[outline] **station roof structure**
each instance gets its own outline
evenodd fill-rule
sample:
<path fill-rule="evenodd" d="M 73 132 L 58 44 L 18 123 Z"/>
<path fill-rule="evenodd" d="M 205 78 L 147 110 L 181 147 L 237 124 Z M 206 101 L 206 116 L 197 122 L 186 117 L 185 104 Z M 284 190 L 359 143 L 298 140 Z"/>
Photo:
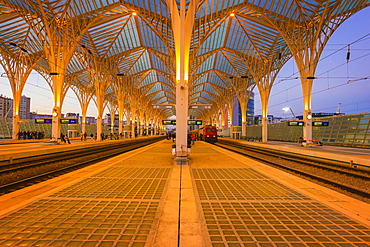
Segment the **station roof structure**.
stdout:
<path fill-rule="evenodd" d="M 168 2 L 175 2 L 179 9 L 180 0 L 47 0 L 0 0 L 0 42 L 1 64 L 20 64 L 25 67 L 34 69 L 44 76 L 47 82 L 53 87 L 52 75 L 65 74 L 65 90 L 71 87 L 77 92 L 92 95 L 96 94 L 96 83 L 105 83 L 104 91 L 106 100 L 113 103 L 123 100 L 129 106 L 131 98 L 139 98 L 142 104 L 175 104 L 175 76 L 176 68 L 174 39 Z M 305 46 L 314 39 L 320 39 L 319 35 L 331 35 L 325 32 L 335 20 L 348 18 L 352 14 L 369 5 L 369 1 L 299 0 L 198 0 L 190 49 L 189 94 L 189 104 L 225 104 L 239 92 L 244 93 L 257 85 L 260 90 L 270 90 L 271 84 L 264 87 L 258 79 L 273 71 L 277 71 L 295 54 L 292 45 L 287 41 L 292 33 L 302 34 L 302 30 L 312 30 L 301 37 L 298 49 Z M 174 114 L 174 109 L 165 109 L 163 113 L 169 116 Z M 66 65 L 64 71 L 59 70 L 60 61 Z M 193 115 L 201 115 L 200 111 L 194 110 Z M 194 0 L 186 0 L 187 7 Z M 17 77 L 8 71 L 8 77 Z"/>

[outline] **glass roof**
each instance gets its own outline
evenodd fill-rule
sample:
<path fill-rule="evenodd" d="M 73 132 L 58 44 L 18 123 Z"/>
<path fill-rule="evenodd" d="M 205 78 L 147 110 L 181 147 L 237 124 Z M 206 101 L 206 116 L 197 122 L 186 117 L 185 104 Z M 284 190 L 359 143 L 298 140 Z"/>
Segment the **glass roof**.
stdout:
<path fill-rule="evenodd" d="M 111 99 L 124 98 L 130 103 L 129 97 L 140 96 L 140 100 L 153 104 L 175 104 L 175 49 L 168 0 L 73 0 L 69 1 L 13 0 L 3 0 L 0 4 L 0 50 L 2 57 L 17 61 L 40 72 L 45 77 L 61 64 L 67 64 L 65 73 L 66 77 L 65 83 L 81 90 L 91 92 L 95 85 L 104 80 L 95 80 L 92 74 L 106 75 L 107 93 Z M 258 77 L 280 69 L 291 56 L 291 47 L 286 42 L 284 25 L 288 25 L 290 32 L 304 33 L 307 39 L 300 44 L 296 44 L 296 50 L 303 46 L 331 25 L 330 20 L 341 17 L 346 18 L 356 11 L 369 5 L 369 0 L 354 1 L 280 0 L 202 0 L 197 2 L 194 26 L 191 43 L 189 86 L 189 102 L 193 104 L 200 103 L 214 104 L 219 103 L 226 91 L 252 89 L 258 82 Z M 316 30 L 315 24 L 319 20 L 326 20 L 321 30 Z M 128 97 L 113 97 L 112 94 L 123 94 Z M 185 0 L 187 9 L 193 0 Z M 180 0 L 176 0 L 177 7 L 180 8 Z M 118 85 L 124 90 L 114 90 Z M 170 109 L 165 114 L 173 114 Z"/>

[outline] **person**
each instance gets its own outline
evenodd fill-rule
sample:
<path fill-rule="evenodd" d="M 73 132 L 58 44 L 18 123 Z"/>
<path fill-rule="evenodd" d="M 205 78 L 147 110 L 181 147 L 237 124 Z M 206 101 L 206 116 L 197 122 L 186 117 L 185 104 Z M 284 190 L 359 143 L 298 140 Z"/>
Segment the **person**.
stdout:
<path fill-rule="evenodd" d="M 191 134 L 187 134 L 187 144 L 188 146 L 192 144 L 192 139 Z"/>
<path fill-rule="evenodd" d="M 83 137 L 84 141 L 86 141 L 87 134 L 88 133 L 84 132 Z"/>
<path fill-rule="evenodd" d="M 94 136 L 92 132 L 90 135 L 91 142 L 92 141 L 94 140 Z"/>
<path fill-rule="evenodd" d="M 298 142 L 299 143 L 301 144 L 303 142 L 303 138 L 301 137 L 299 137 Z"/>
<path fill-rule="evenodd" d="M 191 144 L 194 145 L 195 144 L 195 140 L 196 136 L 195 138 L 195 133 L 191 133 Z"/>
<path fill-rule="evenodd" d="M 69 143 L 67 144 L 71 144 L 70 141 L 69 137 L 67 136 L 65 136 L 65 140 Z"/>
<path fill-rule="evenodd" d="M 61 141 L 65 143 L 66 143 L 65 135 L 62 133 L 61 132 L 60 137 Z"/>

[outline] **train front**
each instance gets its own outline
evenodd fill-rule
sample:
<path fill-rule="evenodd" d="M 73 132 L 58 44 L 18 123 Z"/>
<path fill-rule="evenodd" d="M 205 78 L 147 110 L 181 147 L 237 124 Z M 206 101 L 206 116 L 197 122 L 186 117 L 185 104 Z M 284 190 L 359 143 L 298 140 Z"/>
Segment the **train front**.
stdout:
<path fill-rule="evenodd" d="M 203 129 L 203 137 L 204 141 L 211 143 L 216 143 L 218 139 L 217 134 L 217 128 L 213 126 L 205 126 Z"/>

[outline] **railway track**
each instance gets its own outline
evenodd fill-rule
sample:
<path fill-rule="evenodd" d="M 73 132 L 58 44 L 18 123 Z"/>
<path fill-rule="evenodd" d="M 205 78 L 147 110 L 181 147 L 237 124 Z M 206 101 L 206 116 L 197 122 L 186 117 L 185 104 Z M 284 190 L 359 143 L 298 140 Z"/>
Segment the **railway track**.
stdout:
<path fill-rule="evenodd" d="M 291 153 L 260 147 L 250 145 L 229 140 L 220 140 L 216 145 L 223 148 L 236 152 L 269 165 L 273 166 L 309 179 L 336 190 L 361 200 L 370 202 L 370 173 L 368 168 L 359 169 L 359 165 L 353 164 L 321 158 Z"/>
<path fill-rule="evenodd" d="M 0 164 L 0 195 L 8 193 L 63 174 L 88 166 L 126 152 L 148 145 L 163 139 L 165 138 L 161 136 L 159 137 L 151 137 L 143 139 L 136 139 L 129 141 L 117 141 L 117 143 L 113 143 L 111 142 L 107 145 L 93 147 L 83 148 L 77 150 L 61 152 L 47 155 L 32 157 L 25 159 L 15 160 L 13 164 Z"/>

